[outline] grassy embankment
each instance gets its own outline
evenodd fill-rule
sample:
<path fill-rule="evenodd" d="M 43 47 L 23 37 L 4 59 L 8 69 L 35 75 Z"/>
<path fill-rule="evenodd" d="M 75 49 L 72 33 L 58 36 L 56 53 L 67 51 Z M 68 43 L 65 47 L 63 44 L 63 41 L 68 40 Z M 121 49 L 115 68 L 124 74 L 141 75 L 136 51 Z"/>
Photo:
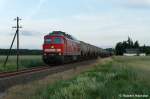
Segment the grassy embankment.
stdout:
<path fill-rule="evenodd" d="M 43 61 L 42 60 L 42 56 L 40 55 L 22 55 L 24 56 L 20 56 L 19 67 L 21 69 L 29 68 L 37 66 L 41 66 L 44 65 Z M 16 70 L 16 56 L 10 56 L 8 62 L 6 66 L 6 71 L 12 71 Z M 4 68 L 3 63 L 4 65 L 4 61 L 6 58 L 6 56 L 0 56 L 0 72 L 5 71 Z"/>
<path fill-rule="evenodd" d="M 113 57 L 111 60 L 100 64 L 96 65 L 93 70 L 88 71 L 83 73 L 76 77 L 69 80 L 62 80 L 57 82 L 53 84 L 44 84 L 33 86 L 35 87 L 39 86 L 36 88 L 35 92 L 30 93 L 26 92 L 25 87 L 25 85 L 21 93 L 20 89 L 18 93 L 15 89 L 15 92 L 11 95 L 14 97 L 20 96 L 24 98 L 27 97 L 31 99 L 119 99 L 123 97 L 121 96 L 128 95 L 147 95 L 145 97 L 150 96 L 150 76 L 149 78 L 150 72 L 150 57 Z M 138 96 L 133 97 L 135 98 L 138 97 Z M 139 96 L 139 97 L 143 97 L 142 96 Z"/>

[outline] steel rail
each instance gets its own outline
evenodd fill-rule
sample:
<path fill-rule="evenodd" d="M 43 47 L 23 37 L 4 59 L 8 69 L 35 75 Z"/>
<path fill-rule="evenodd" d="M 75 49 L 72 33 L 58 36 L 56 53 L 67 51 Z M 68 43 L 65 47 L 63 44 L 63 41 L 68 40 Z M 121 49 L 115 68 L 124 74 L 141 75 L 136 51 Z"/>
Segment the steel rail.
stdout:
<path fill-rule="evenodd" d="M 34 72 L 43 70 L 51 68 L 47 66 L 42 66 L 40 67 L 35 67 L 27 69 L 24 69 L 17 71 L 5 72 L 1 72 L 0 74 L 0 78 L 4 78 L 13 76 L 26 73 Z"/>

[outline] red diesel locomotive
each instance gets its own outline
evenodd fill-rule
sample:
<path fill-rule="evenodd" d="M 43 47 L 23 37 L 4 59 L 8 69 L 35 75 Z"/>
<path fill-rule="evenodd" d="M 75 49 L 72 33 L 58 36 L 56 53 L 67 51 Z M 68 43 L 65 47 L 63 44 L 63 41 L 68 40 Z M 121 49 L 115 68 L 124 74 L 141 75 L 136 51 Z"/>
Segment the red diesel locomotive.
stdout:
<path fill-rule="evenodd" d="M 91 45 L 81 41 L 79 41 L 74 38 L 70 35 L 65 33 L 66 32 L 56 31 L 52 31 L 54 32 L 50 33 L 44 37 L 43 52 L 43 59 L 46 64 L 60 64 L 72 61 L 76 61 L 82 59 L 84 59 L 92 57 L 104 56 L 108 56 L 108 53 L 104 50 L 95 46 Z"/>
<path fill-rule="evenodd" d="M 65 33 L 66 32 L 57 31 L 53 31 L 53 32 L 48 35 L 47 34 L 44 38 L 43 51 L 43 58 L 44 62 L 48 64 L 51 63 L 55 63 L 60 62 L 58 63 L 63 63 L 67 61 L 74 60 L 74 61 L 77 60 L 78 56 L 80 56 L 80 42 L 76 40 L 71 36 Z"/>

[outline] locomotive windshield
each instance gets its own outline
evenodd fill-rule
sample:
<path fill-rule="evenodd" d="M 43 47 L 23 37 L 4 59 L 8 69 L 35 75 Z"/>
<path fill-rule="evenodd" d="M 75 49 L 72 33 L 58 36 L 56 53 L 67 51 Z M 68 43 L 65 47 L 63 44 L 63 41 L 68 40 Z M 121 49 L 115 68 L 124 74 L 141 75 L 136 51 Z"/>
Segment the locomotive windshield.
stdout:
<path fill-rule="evenodd" d="M 57 37 L 53 38 L 46 38 L 44 42 L 46 44 L 63 44 L 64 42 L 65 41 L 61 38 Z"/>
<path fill-rule="evenodd" d="M 54 44 L 62 44 L 63 43 L 63 39 L 61 38 L 54 38 Z"/>
<path fill-rule="evenodd" d="M 51 44 L 52 43 L 52 39 L 48 38 L 44 40 L 46 41 L 43 43 L 47 44 Z"/>

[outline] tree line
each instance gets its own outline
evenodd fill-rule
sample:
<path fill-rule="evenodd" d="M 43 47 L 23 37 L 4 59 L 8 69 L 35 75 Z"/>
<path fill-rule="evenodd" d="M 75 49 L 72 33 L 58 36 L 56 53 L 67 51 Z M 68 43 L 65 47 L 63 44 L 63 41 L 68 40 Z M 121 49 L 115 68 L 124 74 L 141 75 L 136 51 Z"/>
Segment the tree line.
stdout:
<path fill-rule="evenodd" d="M 143 53 L 150 54 L 150 46 L 145 46 L 147 45 L 140 46 L 139 42 L 137 41 L 133 42 L 133 41 L 129 36 L 127 41 L 119 42 L 116 44 L 115 51 L 116 55 L 124 55 L 122 54 L 126 52 L 126 49 L 137 49 L 141 52 L 139 53 Z"/>
<path fill-rule="evenodd" d="M 20 49 L 19 51 L 20 55 L 42 55 L 42 50 L 36 50 L 24 49 Z M 0 55 L 8 55 L 9 53 L 9 49 L 0 49 Z M 17 50 L 16 49 L 12 49 L 10 54 L 12 55 L 16 55 L 17 54 Z"/>

